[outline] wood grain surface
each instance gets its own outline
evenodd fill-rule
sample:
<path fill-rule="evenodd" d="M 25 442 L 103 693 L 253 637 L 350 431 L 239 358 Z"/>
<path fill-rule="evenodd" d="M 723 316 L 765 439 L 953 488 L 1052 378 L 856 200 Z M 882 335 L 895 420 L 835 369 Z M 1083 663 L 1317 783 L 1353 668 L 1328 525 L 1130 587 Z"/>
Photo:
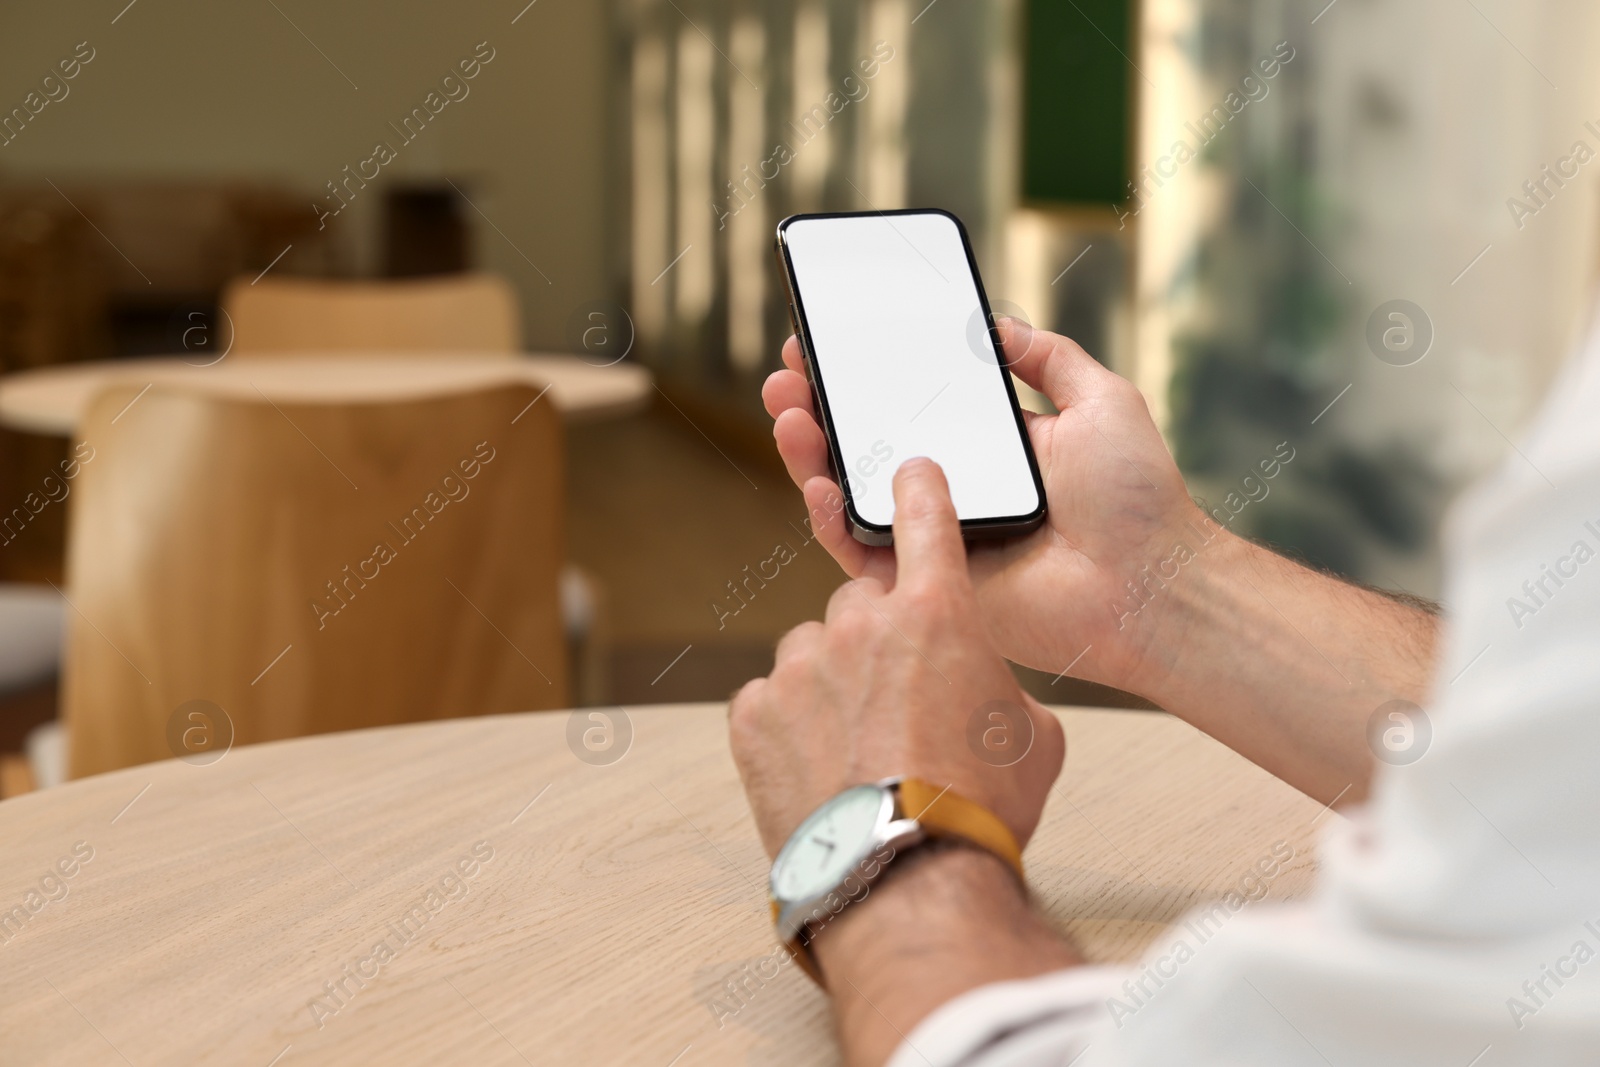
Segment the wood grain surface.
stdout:
<path fill-rule="evenodd" d="M 764 900 L 767 868 L 726 745 L 723 705 L 678 705 L 596 711 L 531 713 L 368 730 L 240 748 L 208 767 L 169 762 L 128 769 L 0 803 L 0 909 L 23 908 L 0 928 L 0 1057 L 8 1064 L 620 1064 L 834 1064 L 837 1060 L 823 997 L 791 966 L 763 981 L 761 961 L 776 950 Z M 1304 895 L 1312 880 L 1311 839 L 1335 815 L 1182 723 L 1157 713 L 1063 710 L 1069 761 L 1026 858 L 1031 885 L 1055 922 L 1097 961 L 1132 959 L 1190 906 L 1236 889 L 1279 841 L 1296 855 L 1267 885 L 1266 900 Z"/>
<path fill-rule="evenodd" d="M 130 359 L 71 364 L 25 371 L 0 378 L 0 424 L 22 431 L 68 437 L 77 429 L 94 396 L 107 388 L 123 385 L 174 384 L 242 398 L 264 395 L 277 402 L 352 402 L 415 399 L 520 382 L 550 389 L 549 398 L 568 420 L 607 418 L 643 409 L 652 394 L 651 375 L 633 362 L 596 367 L 574 356 L 489 354 L 470 352 L 419 355 L 306 351 L 264 359 L 223 359 L 212 366 L 196 366 L 179 358 Z"/>

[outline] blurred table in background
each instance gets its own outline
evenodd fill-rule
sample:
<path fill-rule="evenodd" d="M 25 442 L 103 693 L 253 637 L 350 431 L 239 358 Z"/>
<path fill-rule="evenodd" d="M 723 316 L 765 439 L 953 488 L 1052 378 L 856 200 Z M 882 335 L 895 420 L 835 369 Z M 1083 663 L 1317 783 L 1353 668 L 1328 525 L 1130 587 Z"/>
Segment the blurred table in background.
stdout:
<path fill-rule="evenodd" d="M 631 362 L 598 367 L 570 355 L 485 356 L 481 353 L 386 356 L 382 353 L 306 353 L 295 357 L 223 361 L 202 367 L 179 358 L 98 361 L 29 370 L 0 378 L 0 425 L 37 434 L 71 436 L 95 394 L 112 385 L 166 383 L 202 386 L 226 394 L 299 402 L 407 399 L 468 390 L 496 384 L 520 382 L 550 386 L 549 398 L 569 421 L 617 417 L 646 407 L 651 390 L 650 372 Z"/>
<path fill-rule="evenodd" d="M 357 731 L 201 754 L 98 776 L 0 803 L 0 832 L 17 902 L 46 875 L 41 906 L 4 929 L 6 967 L 0 975 L 0 1024 L 11 1060 L 39 1064 L 183 1062 L 187 1064 L 442 1063 L 836 1064 L 824 998 L 793 966 L 779 966 L 766 900 L 767 865 L 727 747 L 724 704 L 518 714 Z M 1336 815 L 1185 724 L 1164 714 L 1062 709 L 1070 754 L 1026 857 L 1030 882 L 1050 919 L 1094 961 L 1132 961 L 1193 905 L 1253 886 L 1268 901 L 1303 896 L 1313 883 L 1312 837 Z"/>

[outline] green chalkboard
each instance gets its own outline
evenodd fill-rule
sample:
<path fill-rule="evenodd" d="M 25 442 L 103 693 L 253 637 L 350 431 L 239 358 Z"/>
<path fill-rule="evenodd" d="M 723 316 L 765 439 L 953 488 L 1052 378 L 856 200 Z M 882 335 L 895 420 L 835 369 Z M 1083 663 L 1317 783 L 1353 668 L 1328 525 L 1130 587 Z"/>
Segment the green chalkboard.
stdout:
<path fill-rule="evenodd" d="M 1116 204 L 1125 200 L 1135 72 L 1130 61 L 1134 56 L 1132 0 L 1027 0 L 1024 36 L 1023 196 L 1027 201 L 1072 204 Z"/>

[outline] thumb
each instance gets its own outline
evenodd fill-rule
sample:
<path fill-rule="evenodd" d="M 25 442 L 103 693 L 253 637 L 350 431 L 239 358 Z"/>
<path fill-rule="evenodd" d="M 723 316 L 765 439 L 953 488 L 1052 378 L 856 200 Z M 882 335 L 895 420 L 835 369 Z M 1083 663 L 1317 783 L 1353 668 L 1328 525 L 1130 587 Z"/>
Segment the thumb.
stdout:
<path fill-rule="evenodd" d="M 1059 411 L 1064 411 L 1100 384 L 1102 377 L 1112 374 L 1070 339 L 1048 331 L 1035 329 L 1023 320 L 1013 317 L 1004 317 L 997 323 L 1003 340 L 1005 361 L 1009 370 L 1030 387 L 1044 394 Z"/>

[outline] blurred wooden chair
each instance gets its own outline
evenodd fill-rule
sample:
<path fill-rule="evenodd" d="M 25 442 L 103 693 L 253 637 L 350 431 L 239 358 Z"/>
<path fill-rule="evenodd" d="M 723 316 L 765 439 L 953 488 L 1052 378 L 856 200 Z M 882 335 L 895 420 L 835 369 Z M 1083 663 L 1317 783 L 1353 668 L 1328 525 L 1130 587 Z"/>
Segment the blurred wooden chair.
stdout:
<path fill-rule="evenodd" d="M 489 273 L 469 273 L 417 279 L 358 281 L 266 276 L 254 281 L 241 276 L 227 285 L 220 303 L 232 325 L 234 355 L 253 356 L 311 350 L 460 351 L 515 353 L 522 347 L 520 311 L 515 292 L 505 278 Z"/>
<path fill-rule="evenodd" d="M 177 710 L 191 700 L 210 701 L 231 719 L 234 744 L 428 719 L 568 706 L 570 681 L 557 583 L 565 555 L 564 458 L 560 417 L 532 386 L 510 385 L 401 403 L 293 403 L 225 397 L 173 387 L 111 389 L 97 398 L 78 433 L 94 454 L 78 476 L 68 546 L 69 635 L 63 669 L 62 703 L 71 778 L 182 754 Z"/>

